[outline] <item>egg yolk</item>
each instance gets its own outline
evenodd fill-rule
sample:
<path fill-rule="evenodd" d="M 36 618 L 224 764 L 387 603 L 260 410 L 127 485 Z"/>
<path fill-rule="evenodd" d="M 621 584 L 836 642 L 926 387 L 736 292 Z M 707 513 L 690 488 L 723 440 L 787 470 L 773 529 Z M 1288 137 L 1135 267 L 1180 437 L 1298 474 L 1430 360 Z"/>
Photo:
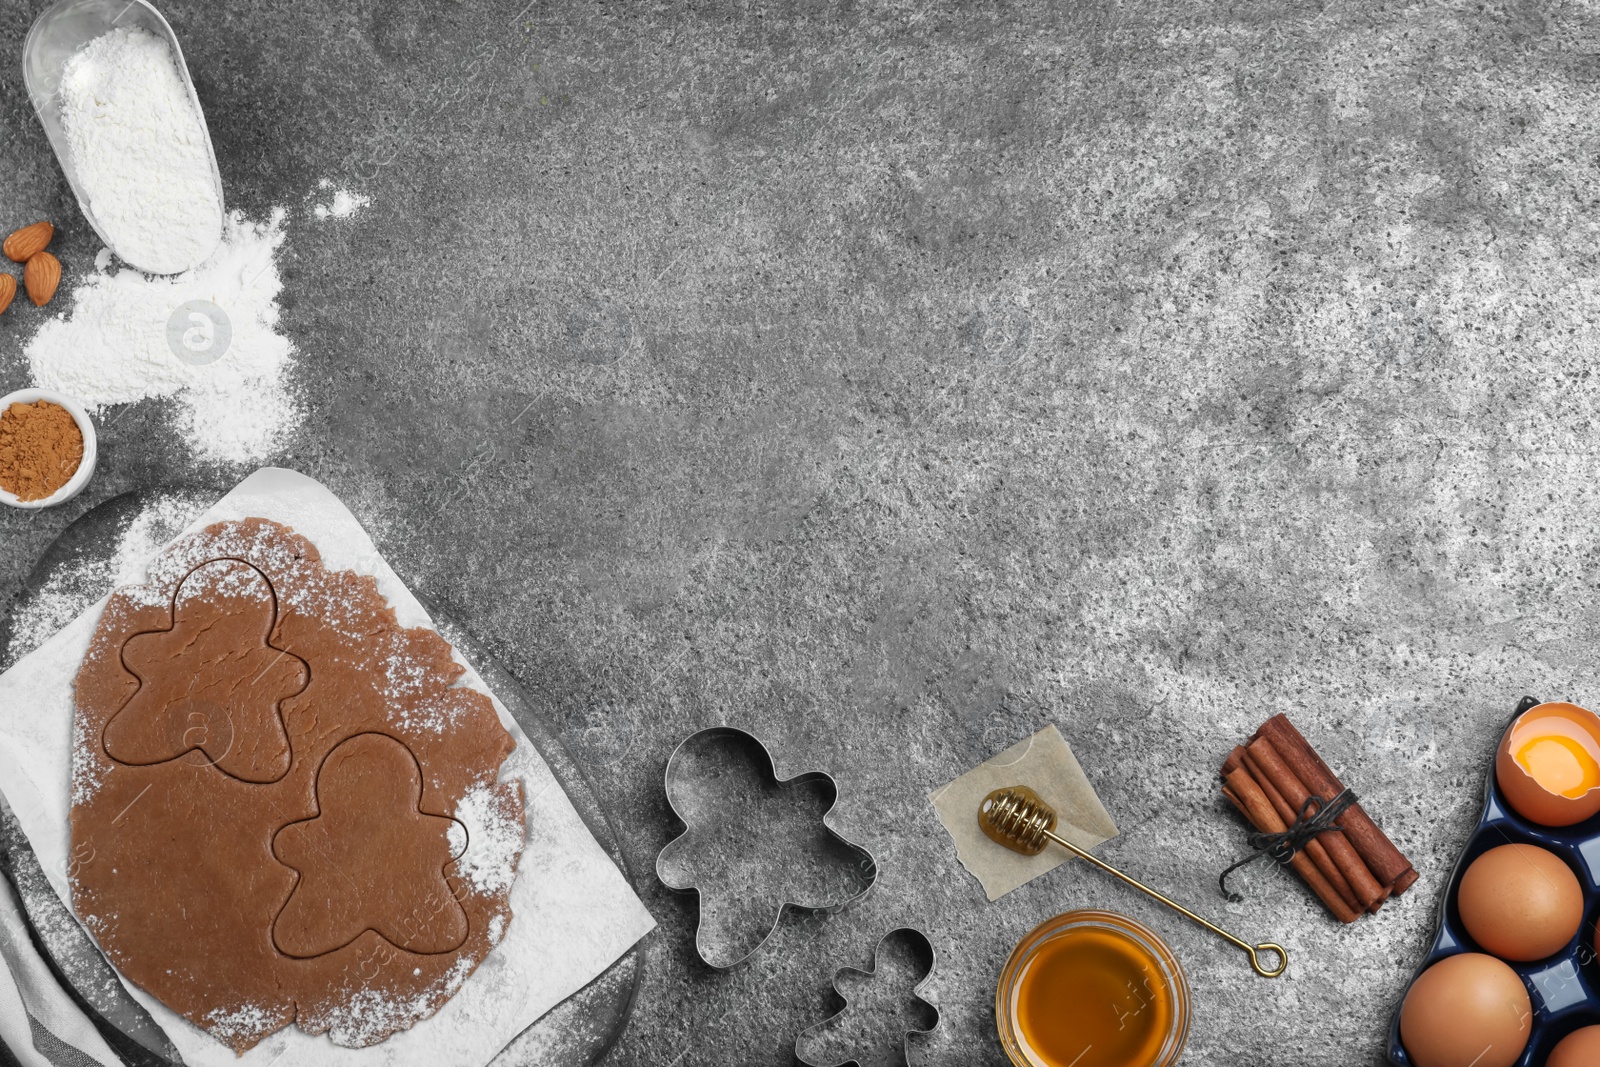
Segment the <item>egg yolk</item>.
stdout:
<path fill-rule="evenodd" d="M 1557 735 L 1536 737 L 1523 744 L 1516 752 L 1516 760 L 1546 791 L 1574 798 L 1581 796 L 1600 783 L 1600 762 L 1575 738 Z"/>

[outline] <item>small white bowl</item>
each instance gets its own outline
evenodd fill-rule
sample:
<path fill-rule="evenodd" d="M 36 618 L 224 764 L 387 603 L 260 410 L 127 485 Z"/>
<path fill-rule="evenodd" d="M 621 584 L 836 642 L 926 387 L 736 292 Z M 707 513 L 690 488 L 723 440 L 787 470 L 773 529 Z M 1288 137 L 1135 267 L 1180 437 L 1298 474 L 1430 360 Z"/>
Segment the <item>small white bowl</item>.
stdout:
<path fill-rule="evenodd" d="M 25 501 L 0 487 L 0 503 L 19 509 L 38 509 L 59 505 L 78 495 L 91 478 L 97 461 L 97 434 L 91 418 L 79 402 L 65 395 L 48 390 L 36 389 L 24 389 L 0 397 L 0 417 L 15 403 L 31 403 L 43 400 L 61 406 L 72 415 L 83 436 L 84 450 L 82 461 L 72 477 L 54 493 L 41 499 Z"/>

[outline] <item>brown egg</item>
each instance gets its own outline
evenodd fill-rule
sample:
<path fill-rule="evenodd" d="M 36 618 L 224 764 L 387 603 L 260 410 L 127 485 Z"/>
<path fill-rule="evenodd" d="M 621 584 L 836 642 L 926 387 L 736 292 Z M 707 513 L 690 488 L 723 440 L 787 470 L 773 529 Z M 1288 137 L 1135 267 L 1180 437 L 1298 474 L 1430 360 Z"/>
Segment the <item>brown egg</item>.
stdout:
<path fill-rule="evenodd" d="M 1503 959 L 1523 962 L 1543 959 L 1556 953 L 1572 941 L 1583 921 L 1584 893 L 1574 872 L 1559 856 L 1543 848 L 1527 844 L 1507 844 L 1490 850 L 1474 860 L 1463 876 L 1456 895 L 1462 923 L 1479 947 Z"/>
<path fill-rule="evenodd" d="M 1570 1034 L 1559 1042 L 1546 1061 L 1546 1067 L 1594 1067 L 1600 1063 L 1600 1025 L 1590 1025 Z"/>
<path fill-rule="evenodd" d="M 1496 758 L 1496 780 L 1508 803 L 1519 815 L 1545 826 L 1570 826 L 1600 812 L 1600 717 L 1574 704 L 1550 701 L 1531 708 L 1516 719 L 1503 736 Z"/>
<path fill-rule="evenodd" d="M 1405 1048 L 1416 1067 L 1511 1067 L 1527 1045 L 1531 1024 L 1531 1002 L 1521 979 L 1503 962 L 1483 953 L 1466 953 L 1444 958 L 1419 975 L 1406 995 L 1400 1014 L 1400 1034 Z"/>

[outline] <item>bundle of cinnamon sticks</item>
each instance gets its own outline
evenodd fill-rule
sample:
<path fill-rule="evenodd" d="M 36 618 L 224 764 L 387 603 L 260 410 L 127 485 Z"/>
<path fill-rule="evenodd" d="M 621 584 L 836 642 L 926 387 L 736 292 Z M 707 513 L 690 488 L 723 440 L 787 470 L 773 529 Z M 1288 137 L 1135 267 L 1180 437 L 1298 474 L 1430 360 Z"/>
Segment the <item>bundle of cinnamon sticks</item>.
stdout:
<path fill-rule="evenodd" d="M 1305 807 L 1308 796 L 1330 801 L 1343 791 L 1343 785 L 1286 716 L 1279 714 L 1268 720 L 1244 745 L 1235 747 L 1221 767 L 1223 793 L 1260 833 L 1284 833 L 1300 819 L 1303 810 L 1314 815 L 1319 806 Z M 1326 831 L 1307 842 L 1289 863 L 1335 917 L 1348 924 L 1366 912 L 1376 912 L 1390 895 L 1400 895 L 1418 879 L 1417 871 L 1357 803 L 1336 817 L 1339 829 Z"/>

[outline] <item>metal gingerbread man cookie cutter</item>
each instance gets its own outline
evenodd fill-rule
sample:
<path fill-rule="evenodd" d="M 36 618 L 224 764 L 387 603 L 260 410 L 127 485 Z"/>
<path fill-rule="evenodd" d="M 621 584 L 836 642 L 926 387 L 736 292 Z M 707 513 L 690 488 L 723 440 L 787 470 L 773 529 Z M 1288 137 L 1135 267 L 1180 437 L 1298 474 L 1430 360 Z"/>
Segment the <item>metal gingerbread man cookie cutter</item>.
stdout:
<path fill-rule="evenodd" d="M 932 981 L 937 962 L 937 955 L 930 939 L 919 930 L 909 927 L 900 927 L 885 934 L 879 939 L 873 951 L 871 967 L 866 970 L 853 967 L 842 968 L 835 973 L 832 984 L 835 993 L 843 1003 L 839 1011 L 832 1016 L 800 1032 L 795 1041 L 795 1059 L 805 1067 L 835 1067 L 835 1063 L 825 1063 L 804 1051 L 809 1036 L 817 1033 L 845 1014 L 851 1006 L 851 1000 L 840 987 L 840 981 L 848 975 L 857 978 L 875 978 L 885 967 L 885 948 L 893 941 L 905 942 L 922 963 L 921 975 L 909 991 L 911 998 L 931 1012 L 931 1021 L 925 1028 L 909 1027 L 901 1032 L 899 1044 L 901 1064 L 910 1067 L 910 1054 L 913 1038 L 931 1035 L 941 1026 L 942 1016 L 937 1006 L 926 999 L 924 994 Z M 861 1067 L 862 1060 L 852 1059 L 846 1063 Z"/>
<path fill-rule="evenodd" d="M 837 807 L 839 792 L 837 781 L 825 771 L 808 771 L 783 780 L 777 777 L 771 751 L 754 735 L 731 726 L 716 726 L 691 734 L 676 747 L 667 763 L 663 782 L 670 809 L 683 828 L 657 855 L 657 876 L 668 889 L 698 897 L 700 905 L 695 942 L 696 952 L 708 966 L 721 970 L 736 967 L 754 955 L 777 931 L 786 913 L 792 910 L 824 915 L 835 913 L 866 896 L 877 882 L 878 865 L 871 853 L 830 826 L 828 819 Z M 846 858 L 860 887 L 838 899 L 779 899 L 764 904 L 757 891 L 732 889 L 726 896 L 751 913 L 769 906 L 772 914 L 763 934 L 746 950 L 724 950 L 707 926 L 708 907 L 723 911 L 722 900 L 708 900 L 696 863 L 681 856 L 694 843 L 704 824 L 732 814 L 732 804 L 713 796 L 702 805 L 694 787 L 698 781 L 722 787 L 737 773 L 735 754 L 726 750 L 744 748 L 762 788 L 778 791 L 819 786 L 827 793 L 816 842 L 836 851 L 841 859 Z M 766 845 L 762 840 L 737 841 L 753 851 Z"/>

